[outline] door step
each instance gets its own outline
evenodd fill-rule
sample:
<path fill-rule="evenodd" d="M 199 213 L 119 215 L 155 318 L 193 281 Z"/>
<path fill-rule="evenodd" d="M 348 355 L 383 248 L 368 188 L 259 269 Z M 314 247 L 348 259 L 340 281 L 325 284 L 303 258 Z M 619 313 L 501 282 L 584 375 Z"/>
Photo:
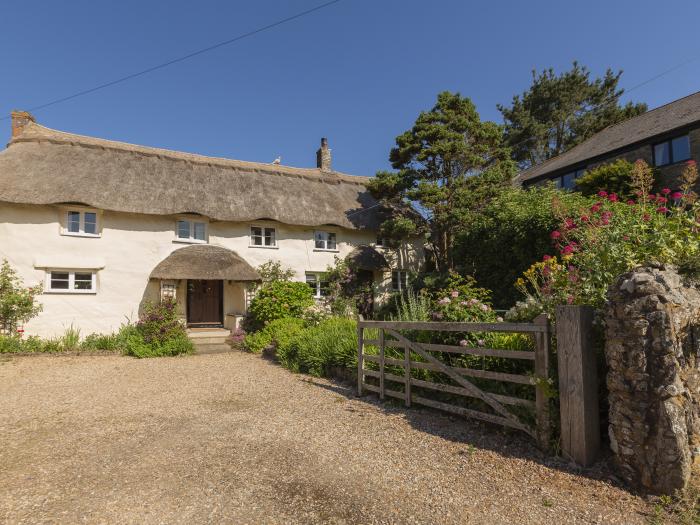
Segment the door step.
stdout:
<path fill-rule="evenodd" d="M 219 328 L 207 329 L 203 328 L 197 329 L 187 329 L 187 335 L 194 344 L 197 354 L 226 352 L 232 350 L 228 340 L 230 336 L 230 330 Z"/>

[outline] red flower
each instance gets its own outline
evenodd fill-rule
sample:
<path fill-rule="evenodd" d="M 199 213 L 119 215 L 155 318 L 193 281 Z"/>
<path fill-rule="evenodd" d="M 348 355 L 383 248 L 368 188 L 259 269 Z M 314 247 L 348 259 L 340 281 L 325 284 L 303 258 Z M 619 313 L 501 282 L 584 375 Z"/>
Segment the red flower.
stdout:
<path fill-rule="evenodd" d="M 553 257 L 549 255 L 544 255 L 543 257 L 543 261 L 547 261 L 551 259 Z"/>
<path fill-rule="evenodd" d="M 574 229 L 576 228 L 576 224 L 575 223 L 572 219 L 568 218 L 566 219 L 565 220 L 565 227 L 570 230 L 570 229 Z"/>
<path fill-rule="evenodd" d="M 608 200 L 611 202 L 616 202 L 618 201 L 618 197 L 616 193 L 612 193 L 608 196 Z"/>
<path fill-rule="evenodd" d="M 598 196 L 601 197 L 607 197 L 608 195 L 607 191 L 601 190 L 598 192 Z"/>
<path fill-rule="evenodd" d="M 645 213 L 642 218 L 645 221 L 649 221 L 650 219 L 650 215 L 647 213 Z"/>
<path fill-rule="evenodd" d="M 585 215 L 584 215 L 580 217 L 580 221 L 584 223 L 590 222 L 589 221 L 589 217 Z"/>
<path fill-rule="evenodd" d="M 685 163 L 689 166 L 694 166 L 696 165 L 696 161 L 691 159 L 692 160 L 689 160 Z"/>
<path fill-rule="evenodd" d="M 652 194 L 649 194 L 648 197 L 650 201 L 654 201 L 656 199 L 656 195 Z"/>
<path fill-rule="evenodd" d="M 683 198 L 683 194 L 684 193 L 677 191 L 671 194 L 671 198 L 675 200 L 679 200 L 679 199 Z"/>
<path fill-rule="evenodd" d="M 669 188 L 663 188 L 661 191 L 664 195 L 667 195 L 672 192 L 671 191 Z"/>
<path fill-rule="evenodd" d="M 657 198 L 657 202 L 662 203 L 662 204 L 667 202 L 667 198 L 665 197 L 661 197 L 661 196 Z"/>
<path fill-rule="evenodd" d="M 561 236 L 561 232 L 560 232 L 556 230 L 552 232 L 551 233 L 551 238 L 554 239 L 559 239 Z"/>
<path fill-rule="evenodd" d="M 561 250 L 563 255 L 568 255 L 573 253 L 574 251 L 574 246 L 570 244 L 566 246 Z"/>
<path fill-rule="evenodd" d="M 657 210 L 656 211 L 660 213 L 664 213 L 668 212 L 668 210 L 667 208 L 662 206 L 662 207 L 657 208 Z"/>
<path fill-rule="evenodd" d="M 629 199 L 628 201 L 627 199 L 627 204 L 630 205 L 635 205 L 635 201 L 631 199 Z"/>
<path fill-rule="evenodd" d="M 592 206 L 591 207 L 591 212 L 595 213 L 599 211 L 601 206 L 599 203 L 597 203 Z"/>

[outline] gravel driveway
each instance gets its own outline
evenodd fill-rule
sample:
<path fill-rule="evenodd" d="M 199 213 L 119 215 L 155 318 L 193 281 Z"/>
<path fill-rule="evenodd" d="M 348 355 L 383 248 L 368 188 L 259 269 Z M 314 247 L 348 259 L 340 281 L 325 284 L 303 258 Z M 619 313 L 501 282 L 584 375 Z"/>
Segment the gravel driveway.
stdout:
<path fill-rule="evenodd" d="M 648 509 L 644 501 L 606 481 L 602 469 L 579 476 L 554 462 L 546 463 L 526 440 L 482 427 L 478 423 L 421 410 L 379 404 L 373 396 L 356 400 L 349 389 L 330 382 L 291 373 L 259 357 L 240 353 L 139 360 L 117 356 L 31 356 L 0 359 L 0 522 L 5 523 L 321 523 L 644 523 Z"/>

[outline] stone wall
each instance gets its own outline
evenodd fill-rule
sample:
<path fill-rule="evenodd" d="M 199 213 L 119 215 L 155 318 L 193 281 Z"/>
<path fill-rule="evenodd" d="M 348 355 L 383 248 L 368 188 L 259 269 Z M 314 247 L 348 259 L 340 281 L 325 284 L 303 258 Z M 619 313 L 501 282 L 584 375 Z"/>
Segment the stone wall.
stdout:
<path fill-rule="evenodd" d="M 657 265 L 638 268 L 620 277 L 609 290 L 606 317 L 606 357 L 609 368 L 607 380 L 610 406 L 609 431 L 611 446 L 620 475 L 635 488 L 658 494 L 670 494 L 685 487 L 700 459 L 700 310 L 700 288 L 684 281 L 673 267 Z"/>

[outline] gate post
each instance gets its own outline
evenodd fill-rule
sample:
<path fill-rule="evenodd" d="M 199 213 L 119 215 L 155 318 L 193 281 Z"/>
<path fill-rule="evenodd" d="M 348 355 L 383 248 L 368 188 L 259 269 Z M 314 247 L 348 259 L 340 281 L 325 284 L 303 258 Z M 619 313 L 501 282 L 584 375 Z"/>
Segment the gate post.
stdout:
<path fill-rule="evenodd" d="M 561 444 L 563 455 L 583 466 L 590 466 L 595 460 L 600 450 L 600 435 L 597 368 L 595 352 L 592 339 L 593 319 L 594 309 L 589 306 L 567 306 L 556 306 L 556 324 L 561 430 Z"/>
<path fill-rule="evenodd" d="M 549 360 L 551 335 L 550 330 L 550 323 L 546 314 L 542 314 L 532 321 L 534 324 L 542 326 L 543 330 L 535 334 L 535 376 L 542 381 L 546 381 L 550 378 L 549 369 Z M 546 451 L 550 449 L 551 422 L 550 424 L 549 398 L 543 385 L 536 385 L 536 422 L 537 440 L 541 450 Z"/>
<path fill-rule="evenodd" d="M 358 375 L 357 379 L 358 383 L 357 388 L 358 396 L 363 396 L 363 386 L 364 378 L 363 367 L 364 333 L 364 327 L 360 324 L 363 320 L 363 316 L 359 314 L 357 321 L 358 352 L 357 361 L 358 365 Z"/>

